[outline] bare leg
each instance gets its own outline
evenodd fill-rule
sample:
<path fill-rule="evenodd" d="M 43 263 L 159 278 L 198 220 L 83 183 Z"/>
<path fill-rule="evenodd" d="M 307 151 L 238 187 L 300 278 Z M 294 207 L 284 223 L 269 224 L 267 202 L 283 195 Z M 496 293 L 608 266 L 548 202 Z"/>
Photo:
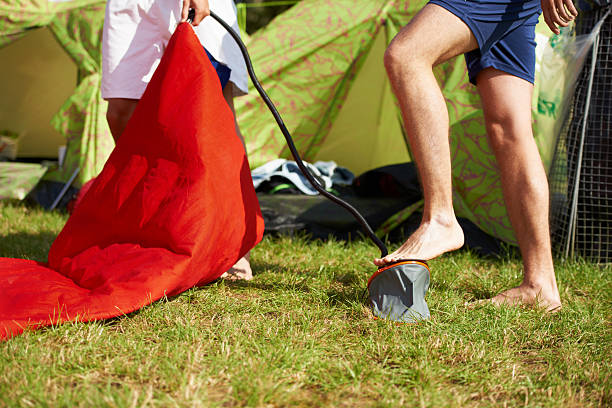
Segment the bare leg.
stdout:
<path fill-rule="evenodd" d="M 235 265 L 222 275 L 220 278 L 232 280 L 250 280 L 253 278 L 252 271 L 250 264 L 250 252 L 237 261 Z M 245 142 L 235 118 L 235 113 L 233 99 L 233 84 L 229 81 L 223 90 L 224 97 L 234 115 L 236 132 L 246 150 Z"/>
<path fill-rule="evenodd" d="M 110 98 L 108 101 L 108 107 L 106 117 L 113 137 L 116 144 L 123 132 L 136 107 L 138 101 L 137 99 L 115 98 Z"/>
<path fill-rule="evenodd" d="M 477 79 L 478 88 L 482 101 L 488 137 L 500 169 L 503 194 L 510 221 L 517 237 L 524 264 L 524 277 L 521 285 L 496 296 L 490 300 L 496 304 L 513 304 L 522 303 L 539 305 L 547 310 L 558 309 L 561 305 L 555 277 L 552 258 L 548 219 L 549 192 L 545 171 L 532 133 L 531 120 L 531 101 L 533 88 L 532 84 L 522 79 L 492 68 L 482 70 Z"/>
<path fill-rule="evenodd" d="M 455 56 L 477 48 L 477 41 L 465 23 L 448 11 L 436 5 L 427 4 L 393 40 L 385 54 L 385 66 L 394 92 L 399 102 L 412 154 L 417 165 L 424 193 L 425 204 L 423 216 L 420 226 L 399 249 L 382 259 L 377 259 L 373 262 L 379 266 L 403 259 L 413 259 L 428 260 L 461 247 L 464 242 L 464 237 L 453 210 L 452 195 L 448 113 L 444 98 L 433 73 L 433 67 Z"/>
<path fill-rule="evenodd" d="M 234 116 L 235 124 L 235 128 L 236 132 L 244 147 L 246 153 L 246 146 L 244 138 L 237 123 L 236 118 L 234 105 L 233 98 L 233 89 L 234 85 L 229 81 L 223 90 L 223 95 L 231 110 Z"/>

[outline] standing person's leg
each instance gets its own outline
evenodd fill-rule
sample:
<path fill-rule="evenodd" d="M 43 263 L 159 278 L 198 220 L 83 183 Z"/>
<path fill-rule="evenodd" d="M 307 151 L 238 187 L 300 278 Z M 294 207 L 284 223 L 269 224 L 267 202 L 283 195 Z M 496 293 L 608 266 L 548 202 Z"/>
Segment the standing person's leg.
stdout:
<path fill-rule="evenodd" d="M 117 143 L 137 105 L 139 99 L 115 98 L 108 98 L 108 106 L 106 116 L 115 144 Z"/>
<path fill-rule="evenodd" d="M 561 305 L 553 267 L 548 219 L 549 194 L 546 174 L 532 133 L 531 116 L 531 100 L 534 86 L 525 80 L 492 68 L 487 68 L 480 72 L 477 78 L 477 85 L 481 97 L 488 137 L 500 169 L 503 194 L 509 217 L 518 241 L 524 264 L 524 277 L 521 285 L 498 295 L 491 300 L 497 304 L 535 303 L 549 310 L 558 309 Z"/>
<path fill-rule="evenodd" d="M 222 275 L 221 278 L 233 280 L 243 279 L 244 280 L 251 280 L 253 276 L 250 264 L 250 252 L 237 261 L 235 265 Z M 224 87 L 223 92 L 224 97 L 234 115 L 236 133 L 245 147 L 245 154 L 246 152 L 246 147 L 243 135 L 242 135 L 236 119 L 233 98 L 234 91 L 232 82 L 228 82 L 226 86 Z"/>
<path fill-rule="evenodd" d="M 478 43 L 467 25 L 459 18 L 439 5 L 427 4 L 392 41 L 385 55 L 385 65 L 394 93 L 398 99 L 412 155 L 417 165 L 424 194 L 425 204 L 422 221 L 419 227 L 398 250 L 382 259 L 377 259 L 373 262 L 379 266 L 402 259 L 415 259 L 428 260 L 461 247 L 464 242 L 463 233 L 457 221 L 453 210 L 449 137 L 449 120 L 445 100 L 433 72 L 433 67 L 455 56 L 477 48 Z"/>
<path fill-rule="evenodd" d="M 245 150 L 246 154 L 246 146 L 244 138 L 241 132 L 237 122 L 236 117 L 234 103 L 234 86 L 232 82 L 228 82 L 223 89 L 223 96 L 231 110 L 235 120 L 235 127 L 236 133 L 241 141 Z"/>

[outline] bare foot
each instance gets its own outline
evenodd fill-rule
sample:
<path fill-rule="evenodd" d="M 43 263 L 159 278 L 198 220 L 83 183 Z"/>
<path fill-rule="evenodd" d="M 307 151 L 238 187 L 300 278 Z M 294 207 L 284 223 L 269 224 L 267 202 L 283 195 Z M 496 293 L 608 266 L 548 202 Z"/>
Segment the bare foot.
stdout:
<path fill-rule="evenodd" d="M 553 313 L 559 311 L 562 305 L 556 285 L 545 285 L 547 286 L 537 285 L 533 286 L 525 284 L 521 284 L 520 286 L 507 290 L 490 299 L 480 300 L 482 301 L 474 302 L 469 306 L 476 306 L 491 303 L 497 306 L 506 305 L 510 306 L 521 305 L 533 306 L 544 309 L 547 312 Z"/>
<path fill-rule="evenodd" d="M 429 260 L 434 258 L 444 253 L 458 249 L 464 245 L 464 237 L 463 232 L 454 216 L 451 222 L 442 222 L 435 220 L 428 222 L 422 222 L 419 227 L 398 250 L 382 258 L 378 258 L 374 260 L 374 264 L 380 267 L 388 264 L 406 259 Z"/>
<path fill-rule="evenodd" d="M 249 260 L 249 253 L 247 255 L 239 259 L 233 267 L 223 274 L 220 278 L 224 279 L 233 280 L 249 280 L 253 279 L 253 276 Z"/>

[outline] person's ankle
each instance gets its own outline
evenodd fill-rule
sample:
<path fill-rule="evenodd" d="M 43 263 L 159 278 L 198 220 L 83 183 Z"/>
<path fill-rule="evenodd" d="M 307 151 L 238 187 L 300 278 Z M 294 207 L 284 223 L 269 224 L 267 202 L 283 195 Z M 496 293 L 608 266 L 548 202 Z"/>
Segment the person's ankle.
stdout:
<path fill-rule="evenodd" d="M 422 224 L 427 225 L 437 225 L 441 226 L 445 228 L 451 228 L 459 224 L 453 212 L 441 212 L 439 213 L 433 214 L 429 216 L 424 215 L 422 220 Z"/>
<path fill-rule="evenodd" d="M 548 278 L 527 279 L 522 282 L 520 286 L 525 290 L 531 293 L 535 296 L 541 296 L 558 298 L 559 296 L 558 290 L 554 276 L 552 279 Z"/>

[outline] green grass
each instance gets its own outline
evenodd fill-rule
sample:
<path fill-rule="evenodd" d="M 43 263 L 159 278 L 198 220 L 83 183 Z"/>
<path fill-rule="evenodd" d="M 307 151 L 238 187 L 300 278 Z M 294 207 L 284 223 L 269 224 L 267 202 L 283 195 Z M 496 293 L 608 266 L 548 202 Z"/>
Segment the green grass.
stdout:
<path fill-rule="evenodd" d="M 553 316 L 534 309 L 484 307 L 467 311 L 463 302 L 492 295 L 521 281 L 520 261 L 510 255 L 500 260 L 486 260 L 464 251 L 432 261 L 432 284 L 427 298 L 433 319 L 416 325 L 400 325 L 373 319 L 362 295 L 369 275 L 375 270 L 370 261 L 378 253 L 370 243 L 309 242 L 302 238 L 267 238 L 252 253 L 255 280 L 248 282 L 219 282 L 160 301 L 129 316 L 102 322 L 68 324 L 26 333 L 0 345 L 0 406 L 228 406 L 338 406 L 349 407 L 536 406 L 555 407 L 611 406 L 611 347 L 612 269 L 578 261 L 557 264 L 557 274 L 564 307 Z M 0 203 L 0 256 L 44 260 L 51 243 L 67 217 L 14 203 Z"/>

